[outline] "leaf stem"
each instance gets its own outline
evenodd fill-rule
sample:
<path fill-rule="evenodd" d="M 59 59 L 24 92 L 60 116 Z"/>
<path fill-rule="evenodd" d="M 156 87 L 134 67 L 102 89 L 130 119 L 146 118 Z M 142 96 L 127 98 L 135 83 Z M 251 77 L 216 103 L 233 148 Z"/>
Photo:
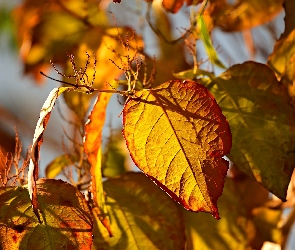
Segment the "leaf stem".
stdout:
<path fill-rule="evenodd" d="M 47 75 L 41 71 L 40 70 L 40 74 L 41 74 L 46 77 L 57 82 L 69 85 L 74 87 L 78 89 L 85 88 L 87 89 L 87 93 L 90 94 L 94 93 L 95 92 L 102 92 L 114 94 L 119 94 L 125 96 L 132 95 L 134 92 L 134 90 L 132 89 L 129 90 L 129 87 L 127 91 L 109 90 L 103 90 L 95 89 L 92 87 L 88 85 L 85 85 L 75 84 L 60 80 L 56 79 L 53 78 Z"/>

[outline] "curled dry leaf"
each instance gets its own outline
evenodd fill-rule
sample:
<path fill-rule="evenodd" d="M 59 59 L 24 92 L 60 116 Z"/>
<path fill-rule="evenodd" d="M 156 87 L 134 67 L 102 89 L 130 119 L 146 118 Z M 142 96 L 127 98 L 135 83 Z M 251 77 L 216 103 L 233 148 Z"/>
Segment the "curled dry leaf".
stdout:
<path fill-rule="evenodd" d="M 51 112 L 54 106 L 57 97 L 65 91 L 68 91 L 74 89 L 73 87 L 62 87 L 58 88 L 55 88 L 51 91 L 42 108 L 40 112 L 40 116 L 38 120 L 34 134 L 33 143 L 30 152 L 29 170 L 28 175 L 28 187 L 30 198 L 32 202 L 33 208 L 35 212 L 39 219 L 40 219 L 37 211 L 38 207 L 37 197 L 36 182 L 38 178 L 38 165 L 40 148 L 43 141 L 43 134 L 49 120 Z"/>
<path fill-rule="evenodd" d="M 229 163 L 221 157 L 229 152 L 231 147 L 231 134 L 229 126 L 214 98 L 204 86 L 192 81 L 180 81 L 176 80 L 165 83 L 154 89 L 148 89 L 138 92 L 126 102 L 123 112 L 124 136 L 129 150 L 135 164 L 151 179 L 172 197 L 187 209 L 195 212 L 202 211 L 208 212 L 219 218 L 217 206 L 217 199 L 221 195 Z"/>

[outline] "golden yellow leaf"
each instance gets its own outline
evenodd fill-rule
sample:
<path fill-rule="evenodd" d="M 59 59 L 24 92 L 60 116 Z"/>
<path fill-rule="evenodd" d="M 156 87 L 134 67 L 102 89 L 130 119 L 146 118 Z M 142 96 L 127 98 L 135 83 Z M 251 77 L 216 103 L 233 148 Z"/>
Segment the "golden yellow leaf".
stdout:
<path fill-rule="evenodd" d="M 229 152 L 231 147 L 231 134 L 229 126 L 214 98 L 206 88 L 196 82 L 175 80 L 165 83 L 154 89 L 139 91 L 126 102 L 123 112 L 124 136 L 129 150 L 135 164 L 150 178 L 173 198 L 184 206 L 187 210 L 208 212 L 218 218 L 217 199 L 221 195 L 228 166 L 228 162 L 220 157 Z"/>

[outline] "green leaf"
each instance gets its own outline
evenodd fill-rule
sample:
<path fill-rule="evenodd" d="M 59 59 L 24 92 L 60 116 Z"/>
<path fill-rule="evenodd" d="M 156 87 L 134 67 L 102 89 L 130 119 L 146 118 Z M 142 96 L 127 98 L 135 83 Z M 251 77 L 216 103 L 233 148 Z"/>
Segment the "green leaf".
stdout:
<path fill-rule="evenodd" d="M 185 242 L 184 227 L 182 217 L 178 205 L 171 200 L 168 196 L 141 173 L 134 173 L 130 172 L 118 178 L 107 180 L 104 184 L 104 189 L 107 195 L 106 201 L 111 220 L 111 228 L 115 236 L 110 238 L 106 229 L 99 223 L 94 226 L 94 238 L 93 249 L 138 249 L 159 249 L 163 250 L 178 249 L 184 249 Z"/>
<path fill-rule="evenodd" d="M 46 168 L 45 171 L 46 177 L 52 179 L 56 177 L 59 174 L 67 167 L 72 165 L 76 162 L 78 158 L 76 156 L 67 154 L 65 154 L 57 157 L 51 162 L 49 164 Z"/>
<path fill-rule="evenodd" d="M 115 138 L 111 138 L 107 145 L 106 151 L 103 155 L 102 162 L 102 166 L 103 176 L 106 177 L 114 177 L 122 174 L 126 172 L 126 168 L 125 163 L 126 159 L 125 158 L 126 152 L 123 152 L 122 144 L 123 142 L 126 149 L 125 142 L 124 143 L 123 140 L 122 135 L 120 135 L 120 141 L 118 136 L 115 140 Z"/>
<path fill-rule="evenodd" d="M 211 62 L 217 66 L 224 69 L 226 68 L 223 64 L 219 59 L 216 51 L 214 47 L 208 30 L 206 26 L 206 24 L 202 15 L 199 15 L 197 18 L 197 27 L 199 28 L 200 32 L 200 37 L 203 42 L 207 53 Z"/>
<path fill-rule="evenodd" d="M 204 77 L 209 77 L 210 79 L 215 78 L 214 74 L 211 72 L 206 71 L 198 68 L 196 72 L 192 69 L 176 73 L 172 74 L 178 79 L 187 80 L 187 79 L 194 80 L 198 79 L 198 80 L 202 81 L 206 78 Z"/>
<path fill-rule="evenodd" d="M 285 91 L 279 84 L 273 72 L 265 65 L 253 62 L 247 62 L 242 64 L 234 65 L 213 81 L 205 84 L 213 95 L 229 122 L 233 138 L 233 145 L 229 157 L 241 170 L 260 183 L 270 191 L 283 200 L 285 200 L 287 189 L 295 163 L 295 121 L 292 107 L 289 104 L 289 99 Z"/>
<path fill-rule="evenodd" d="M 32 249 L 36 250 L 51 249 L 91 249 L 92 239 L 92 217 L 87 204 L 82 194 L 75 188 L 71 185 L 60 180 L 56 180 L 40 179 L 37 183 L 39 209 L 41 216 L 42 223 L 39 223 L 37 218 L 34 213 L 27 189 L 22 187 L 10 187 L 0 188 L 0 239 L 1 249 Z"/>

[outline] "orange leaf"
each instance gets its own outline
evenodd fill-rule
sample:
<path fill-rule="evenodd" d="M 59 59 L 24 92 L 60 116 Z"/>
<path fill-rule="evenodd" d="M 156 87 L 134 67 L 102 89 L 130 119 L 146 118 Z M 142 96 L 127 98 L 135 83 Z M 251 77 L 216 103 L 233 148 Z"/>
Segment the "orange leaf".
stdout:
<path fill-rule="evenodd" d="M 282 8 L 283 0 L 265 0 L 261 1 L 253 0 L 240 0 L 234 1 L 234 5 L 225 0 L 219 0 L 217 1 L 210 1 L 211 3 L 209 10 L 210 14 L 215 21 L 215 25 L 220 27 L 224 31 L 228 32 L 239 31 L 249 29 L 259 25 L 263 24 L 272 20 L 277 14 L 281 12 Z"/>
<path fill-rule="evenodd" d="M 199 3 L 203 1 L 203 0 L 196 1 L 190 0 L 163 0 L 162 4 L 163 6 L 166 10 L 167 11 L 174 13 L 177 13 L 179 10 L 183 5 L 186 2 L 187 5 L 189 6 L 193 4 L 193 5 L 197 5 Z"/>
<path fill-rule="evenodd" d="M 91 166 L 95 166 L 97 161 L 97 155 L 99 148 L 100 150 L 101 144 L 102 130 L 104 125 L 106 113 L 106 107 L 109 100 L 111 96 L 111 94 L 103 92 L 98 96 L 98 97 L 93 109 L 88 119 L 89 119 L 86 125 L 85 126 L 85 134 L 84 150 L 88 157 L 88 160 L 91 165 Z"/>
<path fill-rule="evenodd" d="M 208 212 L 219 218 L 217 206 L 217 199 L 221 195 L 228 166 L 228 162 L 220 157 L 229 152 L 231 147 L 231 134 L 229 126 L 214 98 L 206 88 L 196 82 L 175 80 L 165 83 L 154 89 L 147 89 L 136 93 L 135 97 L 131 98 L 126 102 L 123 112 L 124 134 L 127 145 L 134 162 L 143 172 L 172 197 L 187 209 L 195 212 L 200 211 Z"/>
<path fill-rule="evenodd" d="M 99 96 L 91 113 L 89 117 L 89 121 L 85 126 L 85 134 L 84 150 L 88 158 L 88 160 L 91 166 L 90 170 L 92 179 L 91 184 L 91 188 L 93 196 L 93 200 L 94 204 L 93 213 L 97 215 L 99 219 L 108 231 L 110 236 L 113 236 L 106 216 L 107 213 L 105 205 L 105 201 L 102 183 L 101 155 L 101 150 L 102 130 L 104 125 L 106 113 L 106 107 L 109 100 L 110 100 L 111 94 L 102 92 Z"/>

